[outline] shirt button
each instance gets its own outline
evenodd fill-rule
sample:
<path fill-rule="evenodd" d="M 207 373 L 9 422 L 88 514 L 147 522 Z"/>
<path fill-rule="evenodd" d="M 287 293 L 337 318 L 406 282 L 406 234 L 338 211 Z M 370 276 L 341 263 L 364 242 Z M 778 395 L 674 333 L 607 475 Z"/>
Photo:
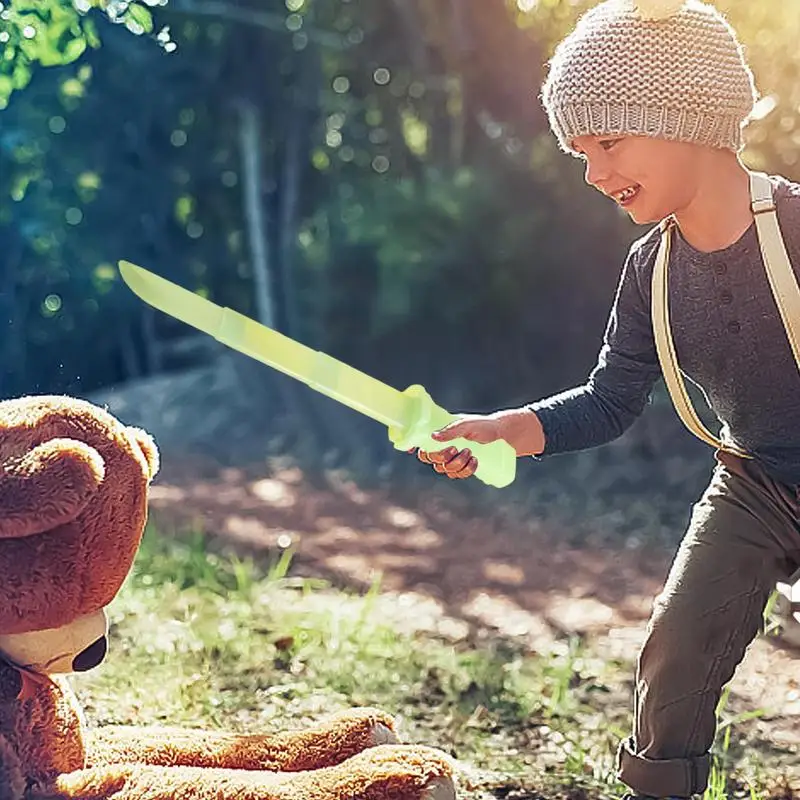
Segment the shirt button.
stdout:
<path fill-rule="evenodd" d="M 730 305 L 733 300 L 733 294 L 729 291 L 726 290 L 721 293 L 720 297 L 722 304 L 726 305 Z"/>
<path fill-rule="evenodd" d="M 714 270 L 719 276 L 725 273 L 727 269 L 727 265 L 723 262 L 717 262 L 714 266 Z"/>
<path fill-rule="evenodd" d="M 734 320 L 730 322 L 727 326 L 728 331 L 731 333 L 736 334 L 740 332 L 741 326 L 739 322 Z"/>

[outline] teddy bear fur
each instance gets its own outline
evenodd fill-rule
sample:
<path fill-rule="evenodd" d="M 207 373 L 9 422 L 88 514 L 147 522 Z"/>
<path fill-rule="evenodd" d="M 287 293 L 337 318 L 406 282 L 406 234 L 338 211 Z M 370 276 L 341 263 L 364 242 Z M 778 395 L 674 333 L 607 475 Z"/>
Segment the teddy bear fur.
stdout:
<path fill-rule="evenodd" d="M 449 800 L 455 797 L 450 759 L 437 749 L 399 743 L 392 716 L 374 708 L 357 708 L 331 717 L 308 729 L 274 734 L 242 734 L 174 728 L 112 727 L 88 728 L 66 674 L 96 666 L 107 655 L 107 635 L 95 625 L 129 573 L 147 521 L 148 488 L 159 467 L 158 447 L 145 431 L 125 425 L 104 410 L 84 400 L 61 396 L 35 396 L 0 401 L 0 800 L 292 800 Z"/>

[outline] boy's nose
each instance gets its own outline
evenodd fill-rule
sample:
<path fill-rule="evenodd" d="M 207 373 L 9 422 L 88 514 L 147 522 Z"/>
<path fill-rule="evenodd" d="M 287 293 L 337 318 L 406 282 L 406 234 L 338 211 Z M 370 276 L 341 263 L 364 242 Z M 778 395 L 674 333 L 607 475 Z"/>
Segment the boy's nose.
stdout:
<path fill-rule="evenodd" d="M 584 178 L 586 183 L 596 188 L 601 189 L 600 184 L 608 180 L 610 173 L 607 161 L 601 157 L 595 157 L 591 159 L 587 158 Z"/>

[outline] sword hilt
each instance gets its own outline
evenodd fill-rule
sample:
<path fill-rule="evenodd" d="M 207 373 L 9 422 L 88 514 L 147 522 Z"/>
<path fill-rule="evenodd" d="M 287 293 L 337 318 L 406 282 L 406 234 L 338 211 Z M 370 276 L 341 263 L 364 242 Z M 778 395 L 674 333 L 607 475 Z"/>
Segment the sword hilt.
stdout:
<path fill-rule="evenodd" d="M 411 418 L 403 428 L 389 428 L 389 437 L 396 449 L 408 451 L 414 447 L 427 451 L 435 451 L 443 449 L 442 443 L 431 438 L 431 433 L 459 418 L 435 403 L 425 389 L 419 385 L 411 385 L 402 393 L 413 400 Z M 506 486 L 513 482 L 515 476 L 517 455 L 513 447 L 504 440 L 499 440 L 486 444 L 477 443 L 461 438 L 448 441 L 447 446 L 468 447 L 479 462 L 474 476 L 486 484 L 498 488 Z"/>

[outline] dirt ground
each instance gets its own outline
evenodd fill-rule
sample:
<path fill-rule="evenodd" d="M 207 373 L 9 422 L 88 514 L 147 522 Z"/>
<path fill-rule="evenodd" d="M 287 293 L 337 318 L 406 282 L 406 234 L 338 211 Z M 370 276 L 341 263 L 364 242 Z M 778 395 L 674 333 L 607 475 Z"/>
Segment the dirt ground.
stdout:
<path fill-rule="evenodd" d="M 332 480 L 328 488 L 313 488 L 296 468 L 269 473 L 262 468 L 224 468 L 208 463 L 166 460 L 152 491 L 152 515 L 157 524 L 200 527 L 241 551 L 272 556 L 289 546 L 294 552 L 295 573 L 325 577 L 340 586 L 368 587 L 378 575 L 384 590 L 418 596 L 442 618 L 523 640 L 534 652 L 566 633 L 580 634 L 599 652 L 630 661 L 635 658 L 654 595 L 660 590 L 673 554 L 662 550 L 574 548 L 560 544 L 552 533 L 514 530 L 496 518 L 474 518 L 446 505 L 435 494 L 401 505 L 381 491 L 363 492 L 349 482 Z M 756 724 L 763 739 L 796 752 L 800 741 L 800 654 L 771 639 L 760 638 L 752 645 L 731 686 L 734 710 L 767 709 Z"/>

